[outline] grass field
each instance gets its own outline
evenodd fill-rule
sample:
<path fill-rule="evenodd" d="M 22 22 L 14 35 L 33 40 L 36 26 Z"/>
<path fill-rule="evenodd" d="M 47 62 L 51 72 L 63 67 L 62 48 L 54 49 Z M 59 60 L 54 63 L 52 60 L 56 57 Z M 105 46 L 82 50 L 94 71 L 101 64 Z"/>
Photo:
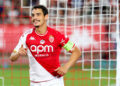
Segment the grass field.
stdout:
<path fill-rule="evenodd" d="M 80 66 L 76 66 L 72 68 L 71 68 L 69 72 L 65 75 L 64 80 L 65 78 L 65 86 L 99 86 L 99 84 L 101 84 L 100 86 L 108 86 L 109 83 L 109 86 L 115 86 L 115 80 L 110 79 L 110 81 L 107 79 L 99 79 L 101 80 L 96 79 L 92 79 L 90 75 L 91 72 L 89 71 L 85 71 L 81 70 L 81 67 Z M 17 65 L 4 69 L 1 66 L 0 69 L 0 77 L 4 77 L 4 82 L 5 80 L 4 84 L 6 84 L 3 86 L 29 86 L 29 77 L 28 66 L 24 65 L 25 66 L 15 66 Z M 102 77 L 108 77 L 108 71 L 101 71 L 102 73 Z M 94 77 L 99 77 L 99 71 L 94 71 L 93 74 Z M 115 71 L 110 71 L 110 77 L 115 77 Z M 2 84 L 2 79 L 0 79 L 0 86 L 2 86 L 3 82 Z"/>

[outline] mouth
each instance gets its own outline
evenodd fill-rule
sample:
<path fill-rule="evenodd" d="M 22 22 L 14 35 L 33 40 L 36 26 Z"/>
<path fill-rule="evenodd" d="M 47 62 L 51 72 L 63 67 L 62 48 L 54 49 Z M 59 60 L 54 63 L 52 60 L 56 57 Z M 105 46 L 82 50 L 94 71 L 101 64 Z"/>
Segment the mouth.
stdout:
<path fill-rule="evenodd" d="M 39 20 L 33 20 L 34 25 L 35 24 L 41 21 Z"/>

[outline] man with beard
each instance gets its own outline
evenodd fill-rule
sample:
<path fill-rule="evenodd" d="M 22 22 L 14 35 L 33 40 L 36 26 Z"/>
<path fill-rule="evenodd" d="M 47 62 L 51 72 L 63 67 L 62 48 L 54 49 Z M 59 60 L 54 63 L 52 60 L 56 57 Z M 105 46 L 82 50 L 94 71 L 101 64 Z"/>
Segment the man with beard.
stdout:
<path fill-rule="evenodd" d="M 48 9 L 45 7 L 41 5 L 37 5 L 32 8 L 32 21 L 34 26 L 35 26 L 34 28 L 27 31 L 22 35 L 18 43 L 10 57 L 11 62 L 12 61 L 16 61 L 19 57 L 27 54 L 29 58 L 30 72 L 30 86 L 64 86 L 63 77 L 68 71 L 70 68 L 77 60 L 80 56 L 81 55 L 80 51 L 75 45 L 75 44 L 70 41 L 69 42 L 69 38 L 67 38 L 59 32 L 47 26 L 48 14 Z M 62 47 L 67 50 L 67 51 L 72 53 L 68 62 L 62 66 L 61 66 L 59 62 L 59 58 L 60 52 Z"/>

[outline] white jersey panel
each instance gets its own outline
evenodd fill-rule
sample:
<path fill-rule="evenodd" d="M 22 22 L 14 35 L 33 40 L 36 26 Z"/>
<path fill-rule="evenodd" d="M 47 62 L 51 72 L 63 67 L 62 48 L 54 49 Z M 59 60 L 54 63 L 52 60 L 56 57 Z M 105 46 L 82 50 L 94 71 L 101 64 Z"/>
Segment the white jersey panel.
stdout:
<path fill-rule="evenodd" d="M 64 86 L 64 82 L 63 77 L 59 77 L 61 78 L 56 78 L 52 80 L 47 81 L 38 83 L 30 82 L 30 86 Z"/>
<path fill-rule="evenodd" d="M 31 53 L 29 49 L 28 51 L 28 55 L 29 59 L 30 71 L 29 69 L 30 73 L 30 80 L 33 81 L 37 82 L 42 81 L 50 80 L 56 78 L 53 76 L 44 68 L 37 62 Z"/>
<path fill-rule="evenodd" d="M 30 68 L 29 73 L 30 71 L 29 75 L 30 73 L 30 80 L 33 81 L 39 81 L 37 82 L 41 81 L 44 81 L 53 79 L 56 78 L 52 75 L 44 68 L 37 62 L 31 53 L 28 47 L 27 54 L 29 58 L 29 64 Z M 18 51 L 22 44 L 23 44 L 23 47 L 26 48 L 27 48 L 26 41 L 27 35 L 31 34 L 33 30 L 34 29 L 29 29 L 31 30 L 26 31 L 20 38 L 18 43 L 14 50 L 15 51 L 17 51 L 18 53 Z"/>
<path fill-rule="evenodd" d="M 22 44 L 24 48 L 27 48 L 26 43 L 26 38 L 28 34 L 32 33 L 33 29 L 29 29 L 31 30 L 28 30 L 24 33 L 23 34 L 20 38 L 18 43 L 16 47 L 15 46 L 14 51 L 17 51 L 18 53 L 18 51 Z"/>

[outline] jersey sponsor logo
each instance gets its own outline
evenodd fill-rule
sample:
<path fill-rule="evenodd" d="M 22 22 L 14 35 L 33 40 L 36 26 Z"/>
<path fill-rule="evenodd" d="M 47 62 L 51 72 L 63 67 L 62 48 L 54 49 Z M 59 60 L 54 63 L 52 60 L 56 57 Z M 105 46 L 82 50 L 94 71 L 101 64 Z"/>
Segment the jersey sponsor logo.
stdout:
<path fill-rule="evenodd" d="M 50 55 L 48 54 L 35 54 L 35 57 L 41 57 L 45 56 L 46 57 Z"/>
<path fill-rule="evenodd" d="M 36 52 L 38 54 L 42 52 L 53 52 L 54 50 L 53 51 L 53 46 L 51 45 L 44 45 L 46 46 L 41 45 L 35 46 L 37 45 L 32 45 L 31 44 L 30 49 L 32 52 Z"/>
<path fill-rule="evenodd" d="M 49 38 L 49 40 L 51 43 L 54 42 L 54 36 L 50 35 Z"/>

